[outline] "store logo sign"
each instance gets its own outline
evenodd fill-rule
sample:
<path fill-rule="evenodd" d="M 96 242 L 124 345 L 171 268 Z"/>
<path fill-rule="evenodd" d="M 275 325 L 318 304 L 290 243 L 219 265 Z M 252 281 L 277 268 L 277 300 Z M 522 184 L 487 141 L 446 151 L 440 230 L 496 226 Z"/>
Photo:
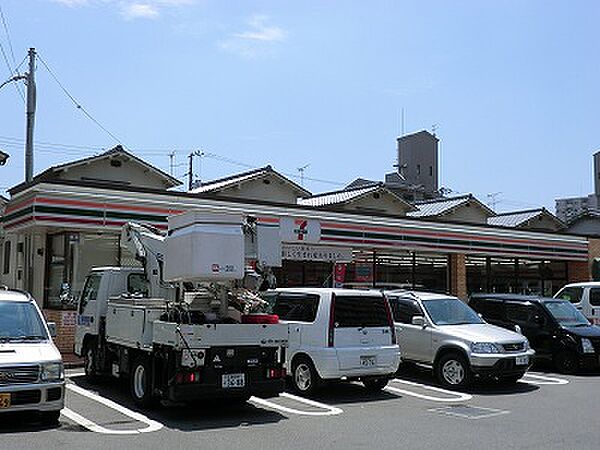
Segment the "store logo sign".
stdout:
<path fill-rule="evenodd" d="M 303 241 L 305 236 L 308 232 L 307 228 L 308 222 L 307 220 L 303 220 L 299 221 L 298 227 L 294 229 L 294 232 L 297 236 L 297 240 L 299 241 Z"/>
<path fill-rule="evenodd" d="M 288 217 L 280 219 L 280 233 L 282 242 L 291 242 L 313 244 L 320 242 L 321 234 L 321 226 L 319 220 Z"/>

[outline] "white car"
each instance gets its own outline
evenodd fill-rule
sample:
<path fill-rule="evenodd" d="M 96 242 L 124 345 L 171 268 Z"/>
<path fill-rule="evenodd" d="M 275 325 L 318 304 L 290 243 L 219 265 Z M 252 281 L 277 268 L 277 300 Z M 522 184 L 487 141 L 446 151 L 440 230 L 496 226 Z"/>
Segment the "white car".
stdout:
<path fill-rule="evenodd" d="M 55 329 L 54 323 L 47 324 L 33 298 L 26 293 L 8 290 L 0 286 L 0 418 L 3 413 L 19 411 L 36 411 L 41 413 L 43 419 L 50 423 L 56 423 L 64 404 L 64 369 L 60 353 L 53 343 L 50 331 Z"/>
<path fill-rule="evenodd" d="M 530 349 L 528 340 L 522 335 L 485 322 L 473 309 L 456 297 L 447 295 L 417 292 L 392 292 L 386 293 L 394 315 L 403 361 L 421 363 L 433 367 L 435 375 L 442 385 L 460 387 L 468 385 L 474 376 L 495 378 L 510 382 L 516 382 L 525 374 L 531 364 L 534 351 Z"/>
<path fill-rule="evenodd" d="M 289 345 L 286 355 L 286 367 L 296 391 L 306 394 L 312 393 L 321 385 L 323 380 L 360 380 L 368 390 L 381 390 L 396 373 L 400 360 L 399 347 L 396 342 L 394 326 L 388 302 L 381 292 L 323 288 L 284 288 L 269 291 L 263 295 L 271 305 L 273 313 L 278 315 L 281 321 L 289 325 Z"/>

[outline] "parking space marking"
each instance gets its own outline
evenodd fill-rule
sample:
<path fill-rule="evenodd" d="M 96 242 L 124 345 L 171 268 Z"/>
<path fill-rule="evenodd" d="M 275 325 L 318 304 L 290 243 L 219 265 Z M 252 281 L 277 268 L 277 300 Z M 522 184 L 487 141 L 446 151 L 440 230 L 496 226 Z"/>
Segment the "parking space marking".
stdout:
<path fill-rule="evenodd" d="M 101 396 L 71 383 L 67 383 L 66 388 L 76 393 L 91 399 L 130 418 L 147 425 L 145 428 L 140 428 L 132 430 L 117 430 L 109 429 L 97 424 L 66 407 L 62 410 L 62 414 L 66 417 L 91 431 L 104 434 L 120 434 L 118 435 L 147 433 L 157 431 L 163 428 L 162 424 L 146 417 L 142 414 L 131 410 L 123 406 Z"/>
<path fill-rule="evenodd" d="M 323 409 L 326 411 L 304 411 L 277 404 L 271 401 L 256 397 L 251 397 L 249 402 L 271 409 L 292 414 L 312 416 L 326 416 L 337 415 L 343 413 L 342 409 L 291 394 L 283 392 L 278 396 L 286 398 L 317 408 Z"/>
<path fill-rule="evenodd" d="M 564 379 L 560 378 L 550 377 L 531 373 L 527 372 L 521 380 L 526 383 L 538 385 L 564 385 L 569 384 L 569 380 Z M 530 380 L 524 379 L 526 378 L 533 378 Z"/>
<path fill-rule="evenodd" d="M 461 407 L 455 406 L 445 406 L 447 407 L 434 408 L 427 410 L 431 412 L 436 412 L 444 415 L 469 419 L 470 420 L 476 420 L 510 414 L 510 411 L 476 406 Z M 462 408 L 460 410 L 456 408 Z"/>
<path fill-rule="evenodd" d="M 451 391 L 436 387 L 396 378 L 392 380 L 395 383 L 399 383 L 434 392 L 442 393 L 451 396 L 451 398 L 422 394 L 404 389 L 396 388 L 398 387 L 387 386 L 383 389 L 390 392 L 436 402 L 465 402 L 470 400 L 474 397 L 469 394 L 459 392 Z"/>

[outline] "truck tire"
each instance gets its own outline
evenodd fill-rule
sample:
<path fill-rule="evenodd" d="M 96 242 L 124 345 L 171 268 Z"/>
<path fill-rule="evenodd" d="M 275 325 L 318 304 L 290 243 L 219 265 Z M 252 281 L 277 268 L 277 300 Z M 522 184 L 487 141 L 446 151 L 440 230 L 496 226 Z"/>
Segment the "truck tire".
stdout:
<path fill-rule="evenodd" d="M 130 377 L 130 393 L 136 405 L 143 407 L 151 406 L 155 400 L 152 393 L 153 386 L 151 366 L 148 358 L 141 356 L 136 358 L 131 368 Z"/>
<path fill-rule="evenodd" d="M 83 351 L 84 361 L 84 368 L 86 379 L 89 383 L 94 383 L 98 381 L 97 360 L 97 350 L 96 350 L 93 342 L 88 342 L 85 346 Z"/>
<path fill-rule="evenodd" d="M 455 351 L 443 354 L 437 361 L 435 365 L 435 373 L 438 380 L 441 384 L 447 387 L 457 387 L 461 388 L 469 385 L 472 378 L 472 374 L 468 360 L 460 353 Z"/>
<path fill-rule="evenodd" d="M 298 393 L 306 395 L 311 395 L 318 389 L 322 381 L 315 368 L 311 360 L 307 357 L 298 357 L 293 362 L 291 378 L 294 390 Z"/>

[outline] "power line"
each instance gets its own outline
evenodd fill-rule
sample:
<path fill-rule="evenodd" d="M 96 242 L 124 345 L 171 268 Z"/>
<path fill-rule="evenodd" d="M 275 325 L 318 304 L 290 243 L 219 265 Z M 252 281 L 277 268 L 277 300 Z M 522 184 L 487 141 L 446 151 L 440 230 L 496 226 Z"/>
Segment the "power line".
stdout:
<path fill-rule="evenodd" d="M 81 112 L 118 143 L 122 143 L 121 139 L 116 136 L 106 128 L 85 109 L 73 96 L 59 80 L 38 52 L 38 58 L 51 76 L 65 94 Z"/>
<path fill-rule="evenodd" d="M 20 65 L 17 66 L 16 60 L 14 54 L 12 43 L 10 36 L 10 34 L 3 10 L 0 5 L 0 16 L 7 39 L 8 44 L 10 53 L 13 63 L 15 66 L 14 72 L 9 63 L 4 50 L 0 42 L 0 48 L 2 52 L 4 59 L 12 75 L 14 74 L 19 75 L 18 69 Z M 16 88 L 24 103 L 25 102 L 25 98 L 20 86 L 16 82 L 15 84 Z"/>

